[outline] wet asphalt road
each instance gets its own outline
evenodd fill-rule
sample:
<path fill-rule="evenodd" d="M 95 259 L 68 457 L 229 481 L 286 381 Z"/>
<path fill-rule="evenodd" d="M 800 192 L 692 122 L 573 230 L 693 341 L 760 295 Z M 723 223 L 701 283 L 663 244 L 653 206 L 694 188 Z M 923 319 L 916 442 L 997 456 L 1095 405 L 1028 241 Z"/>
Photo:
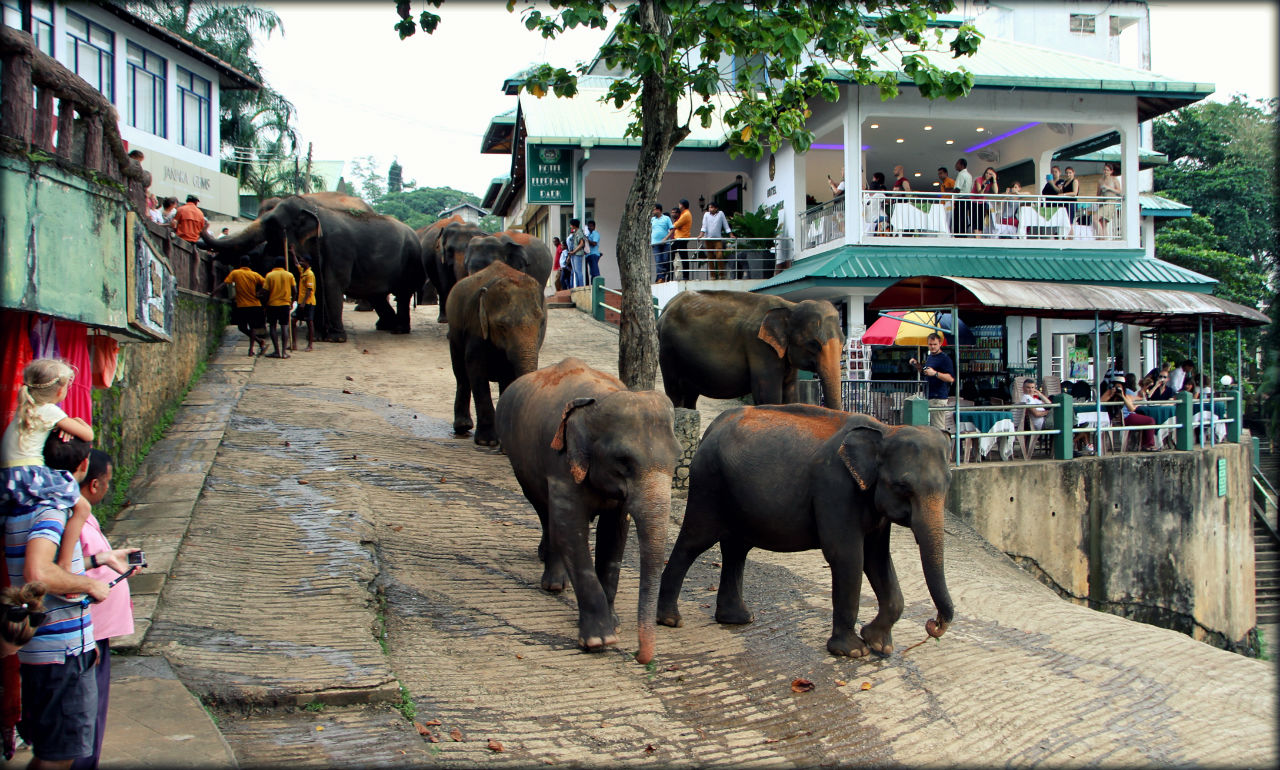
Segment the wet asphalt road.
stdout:
<path fill-rule="evenodd" d="M 907 603 L 892 656 L 859 661 L 833 658 L 823 648 L 830 630 L 829 575 L 820 554 L 750 554 L 745 594 L 758 619 L 746 627 L 722 627 L 712 620 L 717 552 L 705 553 L 691 570 L 682 595 L 683 628 L 658 628 L 657 659 L 647 667 L 634 663 L 637 549 L 631 539 L 619 589 L 620 645 L 597 655 L 577 651 L 573 591 L 554 596 L 539 590 L 538 524 L 501 455 L 450 435 L 453 382 L 443 332 L 432 305 L 415 311 L 413 335 L 373 333 L 371 314 L 347 313 L 351 341 L 282 361 L 258 359 L 230 422 L 160 601 L 144 651 L 164 655 L 187 686 L 213 706 L 224 734 L 244 766 L 386 766 L 489 763 L 518 765 L 723 765 L 946 764 L 1082 765 L 1212 764 L 1276 765 L 1276 664 L 1238 657 L 1183 636 L 1065 603 L 960 524 L 947 524 L 947 577 L 958 615 L 946 637 L 917 647 L 932 611 L 910 532 L 895 531 L 892 551 Z M 571 354 L 616 372 L 616 334 L 573 310 L 554 310 L 542 356 L 544 365 Z M 860 620 L 874 616 L 875 597 L 864 583 Z M 675 540 L 683 499 L 675 498 L 668 540 Z M 813 691 L 794 693 L 792 681 L 813 681 Z"/>

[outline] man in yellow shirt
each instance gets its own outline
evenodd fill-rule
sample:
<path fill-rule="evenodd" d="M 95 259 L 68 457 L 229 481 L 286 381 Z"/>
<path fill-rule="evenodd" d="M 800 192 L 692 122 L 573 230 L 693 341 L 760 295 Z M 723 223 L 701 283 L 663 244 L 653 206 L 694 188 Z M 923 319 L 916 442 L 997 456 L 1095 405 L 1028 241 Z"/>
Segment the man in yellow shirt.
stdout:
<path fill-rule="evenodd" d="M 229 273 L 222 284 L 213 288 L 208 294 L 211 298 L 222 286 L 231 285 L 235 287 L 235 306 L 232 312 L 232 321 L 242 333 L 249 337 L 249 356 L 253 356 L 255 342 L 259 347 L 258 356 L 265 352 L 265 341 L 259 338 L 257 332 L 264 329 L 265 323 L 262 305 L 257 296 L 257 290 L 264 285 L 264 278 L 249 267 L 250 261 L 248 255 L 240 258 L 240 266 Z"/>
<path fill-rule="evenodd" d="M 295 296 L 295 280 L 292 274 L 285 269 L 285 259 L 281 257 L 276 259 L 273 268 L 263 279 L 269 294 L 267 301 L 266 316 L 270 336 L 273 346 L 273 352 L 267 357 L 282 358 L 290 358 L 287 348 L 288 339 L 281 338 L 288 333 L 289 311 Z"/>
<path fill-rule="evenodd" d="M 309 352 L 313 351 L 314 331 L 314 314 L 316 303 L 316 281 L 307 256 L 300 254 L 297 258 L 300 272 L 298 287 L 298 306 L 293 315 L 292 338 L 291 350 L 297 350 L 297 324 L 305 321 L 307 329 L 308 344 L 304 352 Z"/>

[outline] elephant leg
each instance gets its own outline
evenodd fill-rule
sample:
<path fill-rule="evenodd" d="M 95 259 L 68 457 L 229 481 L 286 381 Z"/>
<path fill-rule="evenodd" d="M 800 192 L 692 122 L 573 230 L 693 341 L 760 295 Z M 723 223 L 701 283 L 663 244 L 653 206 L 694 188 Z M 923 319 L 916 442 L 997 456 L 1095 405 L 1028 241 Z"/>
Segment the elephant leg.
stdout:
<path fill-rule="evenodd" d="M 626 544 L 626 540 L 629 527 L 629 518 L 620 512 L 613 514 L 602 514 L 597 521 L 596 546 L 596 572 L 609 606 L 615 634 L 620 625 L 614 606 L 621 564 Z"/>
<path fill-rule="evenodd" d="M 455 435 L 464 436 L 468 434 L 474 426 L 471 416 L 471 393 L 470 382 L 465 359 L 465 344 L 462 340 L 450 339 L 450 352 L 451 362 L 456 384 L 453 427 Z"/>
<path fill-rule="evenodd" d="M 496 415 L 491 392 L 489 374 L 483 362 L 487 352 L 482 349 L 484 343 L 477 343 L 468 346 L 468 358 L 466 365 L 472 398 L 474 402 L 476 419 L 474 441 L 478 446 L 499 446 L 495 422 Z"/>
<path fill-rule="evenodd" d="M 679 597 L 687 572 L 696 559 L 725 535 L 721 527 L 714 525 L 718 493 L 714 488 L 715 476 L 695 476 L 691 482 L 684 521 L 661 577 L 657 611 L 657 623 L 672 627 L 681 627 L 682 619 L 678 607 Z"/>
<path fill-rule="evenodd" d="M 562 502 L 556 502 L 551 513 L 553 524 L 551 536 L 552 548 L 563 556 L 579 607 L 579 646 L 588 651 L 601 651 L 604 647 L 617 644 L 617 633 L 614 628 L 611 610 L 593 565 L 588 540 L 589 514 L 585 511 L 564 510 Z"/>
<path fill-rule="evenodd" d="M 783 377 L 782 386 L 782 401 L 777 402 L 787 404 L 796 403 L 799 401 L 797 380 L 797 370 L 793 368 L 789 368 Z M 838 404 L 837 406 L 829 408 L 839 408 Z"/>
<path fill-rule="evenodd" d="M 732 536 L 721 540 L 722 569 L 718 591 L 715 618 L 717 622 L 724 624 L 746 624 L 753 622 L 753 616 L 746 606 L 742 594 L 746 556 L 752 547 L 740 539 Z"/>
<path fill-rule="evenodd" d="M 446 312 L 446 302 L 454 283 L 452 276 L 448 272 L 448 268 L 441 268 L 440 273 L 440 288 L 438 294 L 438 312 L 437 323 L 448 323 Z"/>
<path fill-rule="evenodd" d="M 860 595 L 863 564 L 862 544 L 858 542 L 847 542 L 847 538 L 838 538 L 820 532 L 823 542 L 823 552 L 830 567 L 832 577 L 833 633 L 827 643 L 827 648 L 832 654 L 857 658 L 868 654 L 868 647 L 855 631 Z"/>
<path fill-rule="evenodd" d="M 321 301 L 323 323 L 322 340 L 339 343 L 346 342 L 346 337 L 342 319 L 343 289 L 341 282 L 327 275 L 320 288 L 318 295 Z"/>
<path fill-rule="evenodd" d="M 886 522 L 878 531 L 868 534 L 865 539 L 864 552 L 865 573 L 878 601 L 878 613 L 871 623 L 863 625 L 861 636 L 873 651 L 888 656 L 893 650 L 891 630 L 903 612 L 903 597 L 889 551 L 890 525 Z"/>
<path fill-rule="evenodd" d="M 409 334 L 411 326 L 410 319 L 411 308 L 413 305 L 416 295 L 412 293 L 395 296 L 396 307 L 394 319 L 394 326 L 391 330 L 393 334 Z"/>
<path fill-rule="evenodd" d="M 382 331 L 394 331 L 396 322 L 395 313 L 390 304 L 385 294 L 381 294 L 369 300 L 377 314 L 378 320 L 375 325 L 375 329 Z"/>
<path fill-rule="evenodd" d="M 782 404 L 784 396 L 783 381 L 780 373 L 771 372 L 761 373 L 752 372 L 752 394 L 755 405 Z"/>

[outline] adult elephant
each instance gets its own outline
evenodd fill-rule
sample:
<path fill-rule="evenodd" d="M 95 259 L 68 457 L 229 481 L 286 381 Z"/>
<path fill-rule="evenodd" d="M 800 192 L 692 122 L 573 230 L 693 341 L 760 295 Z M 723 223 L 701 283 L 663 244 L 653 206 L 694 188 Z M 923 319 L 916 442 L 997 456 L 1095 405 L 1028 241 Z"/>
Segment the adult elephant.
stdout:
<path fill-rule="evenodd" d="M 753 618 L 742 600 L 743 564 L 751 547 L 787 552 L 821 548 L 832 572 L 833 629 L 826 648 L 833 654 L 860 658 L 870 649 L 885 655 L 893 651 L 891 628 L 903 613 L 903 598 L 889 552 L 891 522 L 911 528 L 918 544 L 926 583 L 938 615 L 925 624 L 929 636 L 941 637 L 955 615 L 943 573 L 943 511 L 949 483 L 946 437 L 931 427 L 888 426 L 873 417 L 796 404 L 786 406 L 740 407 L 720 414 L 705 433 L 691 467 L 689 496 L 683 524 L 662 577 L 657 622 L 673 627 L 682 624 L 677 604 L 683 580 L 692 562 L 712 544 L 720 542 L 722 567 L 715 617 L 720 623 L 749 623 Z M 874 619 L 855 634 L 862 574 L 865 570 L 880 607 Z"/>
<path fill-rule="evenodd" d="M 204 246 L 227 262 L 261 245 L 269 257 L 283 254 L 286 243 L 293 252 L 309 256 L 317 277 L 317 322 L 320 338 L 335 342 L 346 341 L 342 320 L 342 295 L 370 301 L 379 315 L 377 328 L 398 333 L 409 333 L 410 299 L 426 280 L 421 248 L 413 230 L 392 217 L 357 210 L 328 208 L 305 196 L 288 196 L 235 236 L 203 242 Z M 386 296 L 394 295 L 398 308 L 393 311 Z"/>
<path fill-rule="evenodd" d="M 447 299 L 455 284 L 466 276 L 465 256 L 468 245 L 472 239 L 486 235 L 478 226 L 465 222 L 458 214 L 416 231 L 427 266 L 427 274 L 436 290 L 439 308 L 437 322 L 447 323 Z"/>
<path fill-rule="evenodd" d="M 490 383 L 497 381 L 501 395 L 516 378 L 538 369 L 538 355 L 545 336 L 546 316 L 541 288 L 526 275 L 499 261 L 461 280 L 449 295 L 448 305 L 450 357 L 456 382 L 454 432 L 463 436 L 472 429 L 471 401 L 474 396 L 476 414 L 474 443 L 485 446 L 498 445 Z"/>
<path fill-rule="evenodd" d="M 751 394 L 757 405 L 791 403 L 797 401 L 796 372 L 801 369 L 816 373 L 822 383 L 825 404 L 840 407 L 840 358 L 844 343 L 837 310 L 828 300 L 808 300 L 796 303 L 774 296 L 734 291 L 683 291 L 669 302 L 658 320 L 659 360 L 666 393 L 677 406 L 694 409 L 699 395 L 723 399 Z"/>
<path fill-rule="evenodd" d="M 500 399 L 497 408 L 497 432 L 524 494 L 538 513 L 543 532 L 538 550 L 545 563 L 541 586 L 552 593 L 564 590 L 566 566 L 579 604 L 579 646 L 591 652 L 617 643 L 617 617 L 612 610 L 627 536 L 628 518 L 635 519 L 640 550 L 639 635 L 638 663 L 648 663 L 653 657 L 657 581 L 662 567 L 671 498 L 671 482 L 679 449 L 674 433 L 674 410 L 668 398 L 654 391 L 629 392 L 618 378 L 590 368 L 579 359 L 570 358 L 517 379 Z M 588 540 L 592 518 L 598 517 L 594 569 Z"/>
<path fill-rule="evenodd" d="M 336 210 L 357 212 L 374 213 L 372 206 L 362 199 L 358 197 L 332 191 L 321 191 L 321 192 L 301 194 L 301 197 L 319 206 Z M 270 197 L 263 200 L 260 204 L 258 215 L 260 217 L 270 211 L 284 199 L 284 197 Z"/>
<path fill-rule="evenodd" d="M 550 248 L 541 240 L 524 232 L 509 230 L 472 240 L 467 244 L 464 266 L 467 274 L 471 274 L 496 261 L 503 262 L 535 279 L 541 288 L 546 286 L 552 269 L 552 254 Z"/>

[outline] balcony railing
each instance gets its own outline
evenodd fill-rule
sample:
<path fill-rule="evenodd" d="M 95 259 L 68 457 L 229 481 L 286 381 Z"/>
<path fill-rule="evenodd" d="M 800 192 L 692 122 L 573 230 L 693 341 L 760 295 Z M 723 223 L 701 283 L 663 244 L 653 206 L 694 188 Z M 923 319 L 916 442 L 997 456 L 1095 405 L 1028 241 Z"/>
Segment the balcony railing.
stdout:
<path fill-rule="evenodd" d="M 665 274 L 660 264 L 657 278 L 678 281 L 705 280 L 760 280 L 774 275 L 776 264 L 791 260 L 792 243 L 790 238 L 729 238 L 718 239 L 693 238 L 675 242 L 676 246 L 670 256 L 671 273 Z"/>
<path fill-rule="evenodd" d="M 864 242 L 913 237 L 926 237 L 971 240 L 1008 239 L 1020 241 L 1123 241 L 1124 199 L 1120 197 L 1082 196 L 1071 198 L 1035 195 L 962 195 L 932 192 L 861 191 L 855 201 L 862 211 L 860 224 Z M 801 219 L 804 249 L 809 249 L 843 238 L 845 231 L 845 199 L 841 197 L 805 211 Z"/>

